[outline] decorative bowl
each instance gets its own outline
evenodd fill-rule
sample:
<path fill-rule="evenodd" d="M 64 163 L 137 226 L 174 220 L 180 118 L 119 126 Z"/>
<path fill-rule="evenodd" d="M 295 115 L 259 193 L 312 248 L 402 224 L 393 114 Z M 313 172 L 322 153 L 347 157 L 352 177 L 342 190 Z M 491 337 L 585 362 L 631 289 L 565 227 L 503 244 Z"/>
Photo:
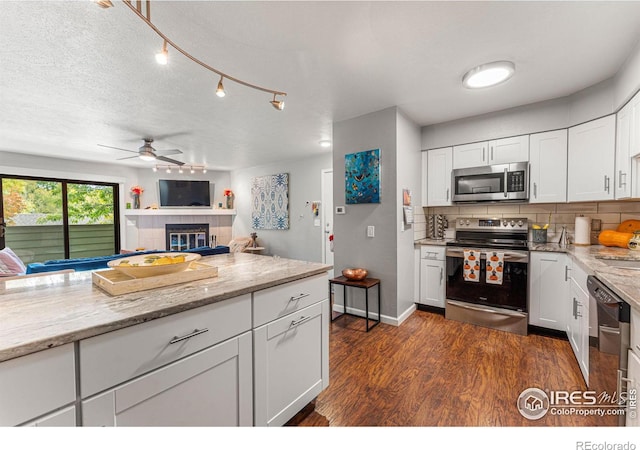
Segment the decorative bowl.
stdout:
<path fill-rule="evenodd" d="M 342 275 L 349 280 L 354 281 L 359 281 L 364 279 L 368 275 L 368 271 L 363 268 L 347 268 L 342 271 Z"/>
<path fill-rule="evenodd" d="M 201 258 L 201 255 L 194 253 L 180 253 L 169 252 L 165 253 L 158 253 L 139 255 L 129 257 L 125 257 L 114 260 L 108 262 L 108 266 L 129 276 L 136 278 L 142 278 L 154 276 L 165 275 L 180 272 L 186 270 L 192 262 Z"/>

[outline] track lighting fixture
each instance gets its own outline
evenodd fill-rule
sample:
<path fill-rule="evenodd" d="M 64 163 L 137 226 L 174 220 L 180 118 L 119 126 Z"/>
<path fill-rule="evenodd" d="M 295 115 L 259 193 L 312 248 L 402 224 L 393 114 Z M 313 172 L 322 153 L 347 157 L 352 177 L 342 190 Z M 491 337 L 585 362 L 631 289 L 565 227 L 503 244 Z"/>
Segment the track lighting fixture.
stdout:
<path fill-rule="evenodd" d="M 102 8 L 106 9 L 107 8 L 112 7 L 114 6 L 112 2 L 109 0 L 93 0 L 96 4 Z"/>
<path fill-rule="evenodd" d="M 159 170 L 163 170 L 167 173 L 172 173 L 173 169 L 177 169 L 178 173 L 183 174 L 185 168 L 188 168 L 191 174 L 193 174 L 200 170 L 203 174 L 207 172 L 206 166 L 202 165 L 187 165 L 179 166 L 168 164 L 158 164 L 152 168 L 152 172 L 158 172 Z"/>
<path fill-rule="evenodd" d="M 279 91 L 259 86 L 231 76 L 219 70 L 196 58 L 172 41 L 151 22 L 151 0 L 145 2 L 139 1 L 123 0 L 123 4 L 127 7 L 151 28 L 164 41 L 162 51 L 155 56 L 158 63 L 164 65 L 168 63 L 168 52 L 167 47 L 170 46 L 177 51 L 192 61 L 204 68 L 220 76 L 220 80 L 216 91 L 216 95 L 223 97 L 225 93 L 222 83 L 223 78 L 253 89 L 275 95 L 271 103 L 276 110 L 284 110 L 284 101 L 276 101 L 276 95 L 287 96 L 286 92 Z M 107 8 L 114 5 L 110 0 L 94 0 L 101 8 Z M 143 15 L 143 3 L 146 7 L 146 11 Z"/>
<path fill-rule="evenodd" d="M 226 93 L 223 86 L 223 78 L 222 75 L 218 83 L 216 91 L 216 95 L 219 97 L 225 97 Z"/>
<path fill-rule="evenodd" d="M 161 65 L 167 65 L 168 61 L 167 41 L 165 40 L 163 44 L 163 46 L 161 52 L 157 53 L 155 56 L 157 63 Z"/>
<path fill-rule="evenodd" d="M 276 100 L 276 93 L 274 93 L 274 96 L 272 101 L 270 101 L 270 102 L 275 109 L 279 110 L 283 110 L 285 105 L 284 106 L 284 101 L 280 101 Z"/>

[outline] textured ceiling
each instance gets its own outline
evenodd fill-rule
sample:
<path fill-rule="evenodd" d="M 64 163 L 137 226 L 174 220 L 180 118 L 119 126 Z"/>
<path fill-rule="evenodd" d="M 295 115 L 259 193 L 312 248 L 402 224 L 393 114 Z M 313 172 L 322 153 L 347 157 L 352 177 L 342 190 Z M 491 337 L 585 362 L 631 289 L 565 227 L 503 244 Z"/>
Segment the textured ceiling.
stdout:
<path fill-rule="evenodd" d="M 438 123 L 558 97 L 565 96 L 613 76 L 640 40 L 640 1 L 563 2 L 290 2 L 152 1 L 151 19 L 163 33 L 197 58 L 233 76 L 257 85 L 288 92 L 285 111 L 277 112 L 269 103 L 273 96 L 226 81 L 227 96 L 221 100 L 214 95 L 218 77 L 169 48 L 169 65 L 159 67 L 153 58 L 163 41 L 122 3 L 114 0 L 115 7 L 104 10 L 90 1 L 0 1 L 0 150 L 94 161 L 115 162 L 141 167 L 151 165 L 135 159 L 116 161 L 128 153 L 101 148 L 97 143 L 136 150 L 146 135 L 156 138 L 155 149 L 179 148 L 184 152 L 175 159 L 216 169 L 232 169 L 327 152 L 317 142 L 331 137 L 332 123 L 396 105 L 419 125 Z M 463 89 L 459 80 L 467 69 L 479 64 L 504 58 L 516 62 L 516 76 L 503 86 L 477 91 Z"/>

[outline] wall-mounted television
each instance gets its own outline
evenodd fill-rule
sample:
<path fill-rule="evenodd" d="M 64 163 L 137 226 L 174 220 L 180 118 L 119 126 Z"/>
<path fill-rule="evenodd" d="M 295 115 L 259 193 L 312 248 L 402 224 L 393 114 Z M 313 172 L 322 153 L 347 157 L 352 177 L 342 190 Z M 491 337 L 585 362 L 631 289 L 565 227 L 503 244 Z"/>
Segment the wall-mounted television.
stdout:
<path fill-rule="evenodd" d="M 166 180 L 158 179 L 159 191 L 159 206 L 162 208 L 176 208 L 180 207 L 193 208 L 211 208 L 211 194 L 209 181 L 187 180 Z"/>

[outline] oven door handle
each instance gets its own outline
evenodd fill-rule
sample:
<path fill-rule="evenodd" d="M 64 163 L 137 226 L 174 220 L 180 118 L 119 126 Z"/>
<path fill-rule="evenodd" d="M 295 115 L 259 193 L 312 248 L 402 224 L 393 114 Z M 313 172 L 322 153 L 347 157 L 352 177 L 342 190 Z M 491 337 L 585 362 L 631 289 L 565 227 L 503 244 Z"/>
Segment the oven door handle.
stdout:
<path fill-rule="evenodd" d="M 485 312 L 495 314 L 511 317 L 527 318 L 527 314 L 514 311 L 508 311 L 500 310 L 489 308 L 474 306 L 467 303 L 464 303 L 453 300 L 447 300 L 448 303 L 462 308 L 473 310 L 481 312 Z"/>
<path fill-rule="evenodd" d="M 528 263 L 529 260 L 528 253 L 524 252 L 518 252 L 508 251 L 504 253 L 504 262 L 519 262 Z M 464 253 L 463 249 L 453 248 L 448 248 L 446 251 L 446 256 L 449 257 L 460 258 L 464 258 Z M 486 252 L 499 251 L 497 250 L 492 250 L 480 249 L 480 259 L 486 259 Z"/>

